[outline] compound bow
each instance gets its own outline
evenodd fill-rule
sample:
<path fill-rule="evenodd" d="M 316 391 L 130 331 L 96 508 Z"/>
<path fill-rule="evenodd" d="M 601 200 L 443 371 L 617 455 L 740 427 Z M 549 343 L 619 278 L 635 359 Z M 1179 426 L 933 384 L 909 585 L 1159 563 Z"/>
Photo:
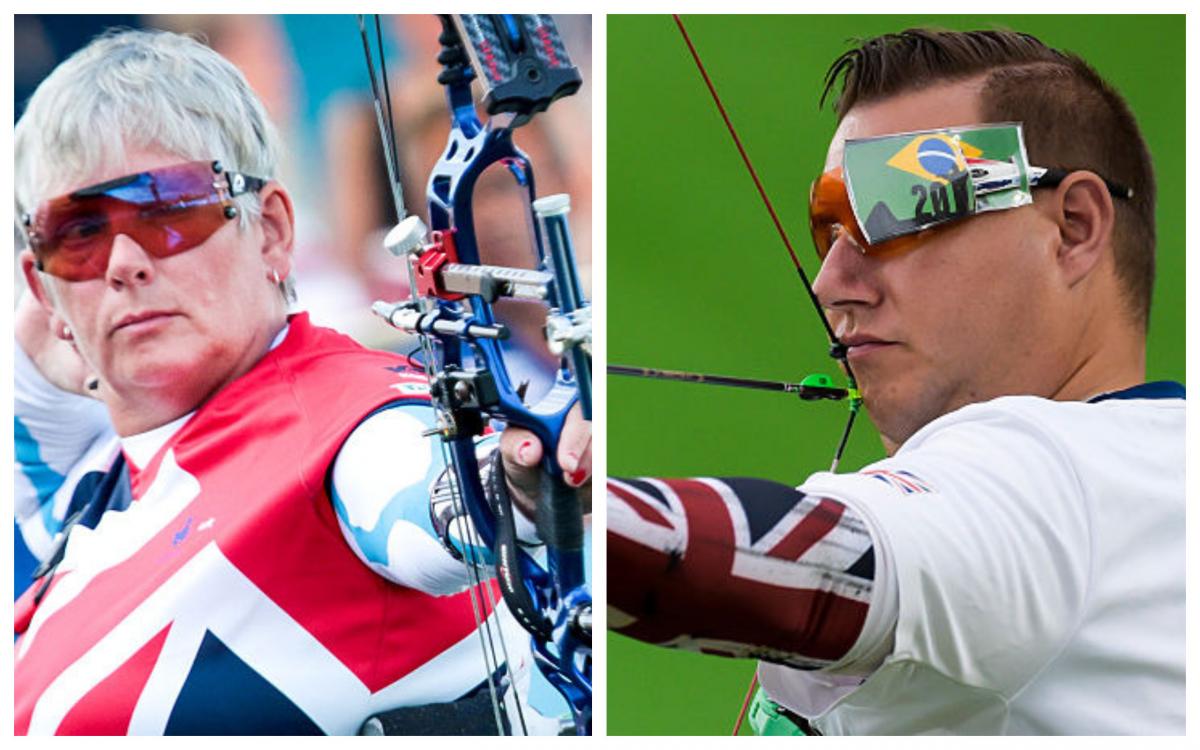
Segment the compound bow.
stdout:
<path fill-rule="evenodd" d="M 576 92 L 581 83 L 549 15 L 442 15 L 439 83 L 444 86 L 451 117 L 450 141 L 428 179 L 427 200 L 431 233 L 417 216 L 405 216 L 379 19 L 374 22 L 380 62 L 378 76 L 364 17 L 359 17 L 383 147 L 399 223 L 386 237 L 385 246 L 407 264 L 413 297 L 405 302 L 375 303 L 373 310 L 394 327 L 419 337 L 438 420 L 437 434 L 453 470 L 452 486 L 458 517 L 472 520 L 461 529 L 477 624 L 482 638 L 497 729 L 504 732 L 502 689 L 497 683 L 507 661 L 507 649 L 497 628 L 488 627 L 488 610 L 495 608 L 491 586 L 482 581 L 473 551 L 484 546 L 494 554 L 498 585 L 509 610 L 531 636 L 535 664 L 567 702 L 578 734 L 591 734 L 591 595 L 585 576 L 583 513 L 576 489 L 568 485 L 555 454 L 568 412 L 578 403 L 585 419 L 591 420 L 591 313 L 579 278 L 567 218 L 570 203 L 566 194 L 537 198 L 531 161 L 513 142 L 513 131 L 559 98 Z M 546 551 L 544 564 L 518 544 L 501 462 L 493 460 L 484 486 L 475 442 L 493 420 L 533 431 L 544 447 L 543 486 L 535 521 Z M 480 175 L 497 163 L 512 175 L 527 202 L 534 266 L 533 270 L 482 265 L 474 221 L 473 194 Z M 529 407 L 511 380 L 500 344 L 510 333 L 493 312 L 492 303 L 501 298 L 532 300 L 548 306 L 545 328 L 549 348 L 559 359 L 554 386 L 538 404 Z M 480 121 L 471 88 L 477 78 L 483 86 L 488 121 Z"/>

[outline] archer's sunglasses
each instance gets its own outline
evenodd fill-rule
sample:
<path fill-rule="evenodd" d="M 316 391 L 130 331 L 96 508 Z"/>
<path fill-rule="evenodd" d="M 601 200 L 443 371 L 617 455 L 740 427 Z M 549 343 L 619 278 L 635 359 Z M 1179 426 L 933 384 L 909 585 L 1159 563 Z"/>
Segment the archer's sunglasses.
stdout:
<path fill-rule="evenodd" d="M 218 161 L 196 161 L 124 176 L 42 202 L 33 213 L 22 218 L 39 270 L 72 282 L 104 278 L 116 235 L 128 235 L 154 258 L 166 258 L 194 248 L 203 243 L 226 222 L 239 216 L 233 197 L 263 189 L 267 180 L 225 170 Z"/>
<path fill-rule="evenodd" d="M 1020 123 L 999 123 L 846 140 L 842 165 L 825 172 L 813 183 L 810 193 L 810 229 L 817 253 L 822 262 L 839 236 L 848 235 L 864 253 L 885 254 L 908 251 L 940 226 L 987 212 L 1013 209 L 1033 202 L 1032 189 L 1058 186 L 1072 170 L 1029 166 Z M 1113 198 L 1131 199 L 1131 190 L 1101 176 Z"/>

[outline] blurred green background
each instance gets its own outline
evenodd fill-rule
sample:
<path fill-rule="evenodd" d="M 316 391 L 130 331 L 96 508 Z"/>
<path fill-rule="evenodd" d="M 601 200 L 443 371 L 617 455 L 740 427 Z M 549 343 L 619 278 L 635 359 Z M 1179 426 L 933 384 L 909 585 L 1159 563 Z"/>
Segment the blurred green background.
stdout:
<path fill-rule="evenodd" d="M 609 362 L 784 380 L 833 370 L 821 326 L 670 16 L 608 16 L 608 90 L 607 325 Z M 1184 379 L 1184 281 L 1185 25 L 1183 16 L 938 16 L 687 16 L 684 21 L 810 277 L 817 268 L 807 235 L 806 205 L 809 182 L 819 172 L 835 121 L 832 111 L 817 109 L 825 69 L 854 39 L 922 25 L 954 29 L 1007 28 L 1032 33 L 1049 45 L 1082 55 L 1127 97 L 1153 153 L 1159 183 L 1158 270 L 1149 344 L 1148 379 Z M 798 484 L 811 472 L 827 468 L 845 418 L 844 406 L 833 403 L 806 404 L 772 393 L 608 377 L 608 470 L 614 476 L 747 475 Z M 726 734 L 731 730 L 755 664 L 660 649 L 612 634 L 608 635 L 607 724 L 609 734 Z M 865 418 L 858 423 L 842 468 L 852 470 L 883 455 L 877 436 Z"/>

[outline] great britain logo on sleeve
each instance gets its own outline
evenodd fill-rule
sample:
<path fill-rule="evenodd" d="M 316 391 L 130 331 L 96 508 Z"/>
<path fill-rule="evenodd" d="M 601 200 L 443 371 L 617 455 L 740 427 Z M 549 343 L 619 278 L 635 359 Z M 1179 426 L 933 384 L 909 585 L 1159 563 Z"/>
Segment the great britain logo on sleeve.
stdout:
<path fill-rule="evenodd" d="M 864 476 L 868 476 L 881 481 L 904 494 L 926 494 L 936 491 L 924 480 L 907 470 L 887 470 L 877 469 L 859 472 Z"/>
<path fill-rule="evenodd" d="M 404 395 L 428 397 L 430 393 L 428 377 L 422 372 L 402 365 L 384 368 L 391 372 L 396 373 L 396 382 L 388 386 Z"/>

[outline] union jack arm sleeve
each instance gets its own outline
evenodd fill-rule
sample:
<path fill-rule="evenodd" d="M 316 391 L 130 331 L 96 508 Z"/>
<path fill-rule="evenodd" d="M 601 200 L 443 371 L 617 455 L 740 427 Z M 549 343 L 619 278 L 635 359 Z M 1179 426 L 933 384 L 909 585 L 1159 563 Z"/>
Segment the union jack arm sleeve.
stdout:
<path fill-rule="evenodd" d="M 834 664 L 851 650 L 863 629 L 871 599 L 876 568 L 872 540 L 863 521 L 849 507 L 829 498 L 813 497 L 780 483 L 748 478 L 608 480 L 607 516 L 609 627 L 625 635 L 654 644 L 733 657 L 754 658 L 804 669 L 817 669 Z"/>

